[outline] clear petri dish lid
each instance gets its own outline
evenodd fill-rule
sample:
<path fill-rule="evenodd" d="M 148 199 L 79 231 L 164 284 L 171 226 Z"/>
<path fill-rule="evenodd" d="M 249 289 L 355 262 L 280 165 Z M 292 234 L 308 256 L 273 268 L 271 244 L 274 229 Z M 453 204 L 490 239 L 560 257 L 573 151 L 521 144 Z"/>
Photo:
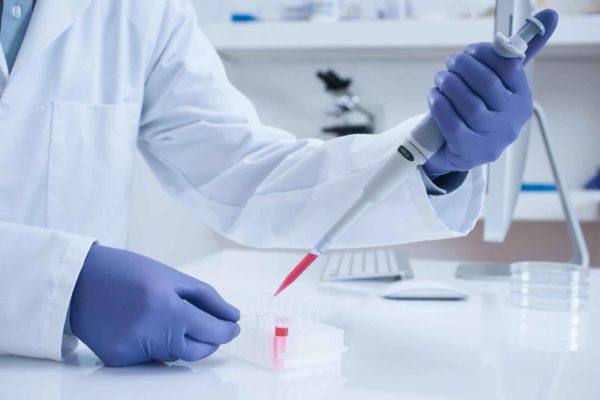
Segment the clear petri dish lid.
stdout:
<path fill-rule="evenodd" d="M 587 309 L 589 301 L 589 298 L 572 298 L 568 299 L 549 297 L 540 297 L 525 295 L 518 293 L 513 293 L 511 297 L 513 304 L 519 307 L 532 309 L 552 311 L 581 311 Z"/>
<path fill-rule="evenodd" d="M 567 285 L 569 286 L 578 285 L 589 286 L 590 273 L 589 268 L 567 263 L 539 262 L 519 262 L 511 265 L 511 278 L 512 282 L 525 282 L 533 284 L 560 285 Z"/>
<path fill-rule="evenodd" d="M 511 288 L 513 294 L 520 294 L 525 296 L 542 297 L 550 297 L 559 299 L 588 298 L 589 296 L 589 285 L 563 285 L 533 284 L 526 282 L 517 281 L 512 281 Z"/>
<path fill-rule="evenodd" d="M 513 304 L 526 308 L 562 311 L 572 311 L 585 309 L 590 295 L 590 272 L 588 268 L 572 264 L 545 262 L 519 262 L 511 265 L 511 295 Z"/>

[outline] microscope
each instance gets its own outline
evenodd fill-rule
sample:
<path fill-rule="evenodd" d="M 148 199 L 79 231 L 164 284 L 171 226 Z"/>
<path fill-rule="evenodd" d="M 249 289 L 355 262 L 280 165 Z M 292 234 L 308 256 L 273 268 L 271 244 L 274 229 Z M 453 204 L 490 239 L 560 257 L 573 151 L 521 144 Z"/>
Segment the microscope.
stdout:
<path fill-rule="evenodd" d="M 361 104 L 361 98 L 351 92 L 352 79 L 346 79 L 342 78 L 333 70 L 318 71 L 317 76 L 325 85 L 326 91 L 334 97 L 333 103 L 327 108 L 327 115 L 340 120 L 339 124 L 323 128 L 322 132 L 333 134 L 339 136 L 344 136 L 354 134 L 371 134 L 375 133 L 375 129 L 376 119 L 373 113 L 366 109 Z M 354 122 L 357 118 L 365 122 Z"/>

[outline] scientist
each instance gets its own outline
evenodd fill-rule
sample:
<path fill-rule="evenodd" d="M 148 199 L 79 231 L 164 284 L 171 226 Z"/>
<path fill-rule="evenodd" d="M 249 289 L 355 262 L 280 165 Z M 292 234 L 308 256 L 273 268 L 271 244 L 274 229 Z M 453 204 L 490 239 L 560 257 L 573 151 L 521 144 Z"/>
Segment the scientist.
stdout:
<path fill-rule="evenodd" d="M 292 134 L 261 123 L 251 103 L 229 83 L 217 53 L 197 26 L 194 10 L 188 0 L 2 0 L 0 82 L 0 353 L 61 360 L 81 339 L 108 366 L 125 366 L 151 361 L 200 360 L 237 336 L 239 312 L 206 284 L 141 255 L 117 249 L 125 244 L 130 188 L 136 148 L 140 150 L 165 189 L 199 216 L 209 227 L 235 241 L 254 247 L 309 247 L 360 192 L 363 184 L 388 152 L 395 149 L 419 118 L 410 119 L 381 135 L 358 135 L 324 142 L 316 139 L 298 140 Z M 446 70 L 435 75 L 435 87 L 429 95 L 429 109 L 449 144 L 402 188 L 376 207 L 341 240 L 341 247 L 387 245 L 460 236 L 469 232 L 479 215 L 484 183 L 480 166 L 496 159 L 517 136 L 532 112 L 532 95 L 520 61 L 498 58 L 490 44 L 476 44 L 449 58 Z M 553 29 L 530 46 L 529 58 L 543 46 Z M 551 12 L 539 17 L 550 27 L 556 15 Z"/>

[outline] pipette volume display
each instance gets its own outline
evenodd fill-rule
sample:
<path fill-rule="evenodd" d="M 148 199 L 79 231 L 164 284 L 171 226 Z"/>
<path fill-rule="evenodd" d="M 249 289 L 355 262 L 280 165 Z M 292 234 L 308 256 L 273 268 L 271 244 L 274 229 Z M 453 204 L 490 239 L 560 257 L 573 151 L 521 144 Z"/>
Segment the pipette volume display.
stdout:
<path fill-rule="evenodd" d="M 404 183 L 409 176 L 417 171 L 418 167 L 424 165 L 445 143 L 444 137 L 431 115 L 427 114 L 413 129 L 410 134 L 400 146 L 387 157 L 378 170 L 366 184 L 361 195 L 353 204 L 326 233 L 311 251 L 292 271 L 285 279 L 275 294 L 274 298 L 288 287 L 351 226 L 373 205 L 383 200 Z M 524 59 L 529 42 L 538 35 L 544 35 L 545 28 L 541 21 L 534 18 L 529 18 L 524 26 L 514 35 L 508 38 L 499 33 L 495 37 L 494 46 L 497 54 L 502 57 L 509 58 L 520 58 Z"/>

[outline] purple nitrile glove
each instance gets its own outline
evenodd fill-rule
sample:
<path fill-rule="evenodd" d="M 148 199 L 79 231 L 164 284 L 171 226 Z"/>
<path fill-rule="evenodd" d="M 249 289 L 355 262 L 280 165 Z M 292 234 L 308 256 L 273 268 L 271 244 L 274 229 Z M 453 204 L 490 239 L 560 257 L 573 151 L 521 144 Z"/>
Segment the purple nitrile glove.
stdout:
<path fill-rule="evenodd" d="M 229 342 L 239 334 L 241 328 L 236 324 L 240 316 L 239 311 L 224 301 L 212 287 L 161 263 L 131 252 L 97 245 L 93 245 L 88 254 L 77 281 L 71 301 L 70 314 L 71 331 L 82 341 L 108 366 L 125 366 L 154 361 L 170 362 L 178 360 L 196 361 L 207 357 L 216 351 L 219 345 Z"/>
<path fill-rule="evenodd" d="M 460 171 L 468 171 L 474 168 L 497 160 L 508 146 L 516 140 L 522 128 L 533 114 L 533 98 L 524 67 L 543 47 L 555 30 L 558 20 L 558 14 L 552 10 L 545 10 L 534 16 L 546 26 L 546 34 L 535 38 L 530 42 L 525 60 L 504 58 L 496 54 L 492 43 L 481 43 L 468 46 L 463 53 L 453 55 L 448 58 L 446 71 L 438 72 L 435 77 L 435 86 L 429 94 L 429 106 L 431 114 L 446 140 L 446 144 L 423 166 L 424 170 L 432 180 L 451 172 Z"/>

